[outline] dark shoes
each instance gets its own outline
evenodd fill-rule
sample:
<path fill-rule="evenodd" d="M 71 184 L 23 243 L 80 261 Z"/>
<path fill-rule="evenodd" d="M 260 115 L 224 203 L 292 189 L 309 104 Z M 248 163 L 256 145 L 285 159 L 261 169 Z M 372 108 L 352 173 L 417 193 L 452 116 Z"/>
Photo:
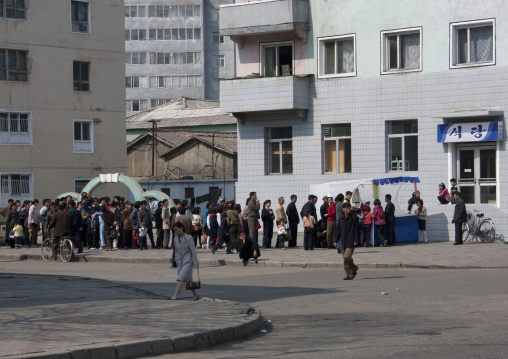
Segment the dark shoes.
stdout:
<path fill-rule="evenodd" d="M 351 280 L 353 279 L 349 277 L 345 277 L 345 278 L 342 279 L 344 280 Z"/>
<path fill-rule="evenodd" d="M 356 277 L 357 273 L 358 272 L 353 272 L 351 275 L 350 279 L 352 280 Z"/>
<path fill-rule="evenodd" d="M 212 248 L 212 254 L 215 254 L 216 250 L 215 248 Z"/>
<path fill-rule="evenodd" d="M 461 245 L 464 243 L 453 243 L 453 245 Z"/>
<path fill-rule="evenodd" d="M 243 265 L 246 266 L 247 266 L 248 261 L 244 260 L 243 261 Z"/>

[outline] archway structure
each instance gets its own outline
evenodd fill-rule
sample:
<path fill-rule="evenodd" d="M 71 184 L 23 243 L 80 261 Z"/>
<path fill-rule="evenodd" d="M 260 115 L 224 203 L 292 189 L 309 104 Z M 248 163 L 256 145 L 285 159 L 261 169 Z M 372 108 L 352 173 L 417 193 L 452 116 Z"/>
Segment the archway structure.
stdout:
<path fill-rule="evenodd" d="M 101 174 L 89 181 L 79 194 L 74 192 L 67 192 L 60 195 L 59 198 L 71 195 L 73 199 L 80 201 L 81 199 L 81 193 L 85 192 L 88 194 L 92 192 L 100 185 L 104 183 L 121 183 L 128 187 L 134 197 L 135 201 L 141 201 L 148 198 L 156 198 L 159 202 L 166 199 L 170 202 L 168 207 L 175 207 L 173 200 L 166 194 L 160 191 L 151 190 L 151 191 L 144 192 L 142 188 L 137 181 L 130 177 L 122 174 L 114 173 L 116 174 Z"/>

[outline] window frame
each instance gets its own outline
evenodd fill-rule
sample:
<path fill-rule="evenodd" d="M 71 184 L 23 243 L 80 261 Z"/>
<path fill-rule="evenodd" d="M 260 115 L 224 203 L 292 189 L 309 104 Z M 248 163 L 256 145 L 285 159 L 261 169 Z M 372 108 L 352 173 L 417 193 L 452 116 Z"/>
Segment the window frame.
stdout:
<path fill-rule="evenodd" d="M 90 93 L 91 91 L 91 85 L 90 87 L 91 80 L 91 62 L 87 61 L 80 61 L 74 60 L 73 63 L 73 91 L 75 92 L 86 93 Z M 82 73 L 81 67 L 79 72 L 80 74 L 80 79 L 78 80 L 77 81 L 74 77 L 74 64 L 76 63 L 83 64 L 87 64 L 88 66 L 88 81 L 83 81 L 81 78 L 81 71 Z M 76 82 L 80 84 L 80 90 L 76 90 L 74 86 Z M 84 84 L 88 84 L 88 90 L 82 90 L 81 87 Z"/>
<path fill-rule="evenodd" d="M 415 27 L 400 29 L 389 30 L 381 31 L 381 74 L 383 75 L 399 73 L 423 72 L 423 27 Z M 400 43 L 399 39 L 400 35 L 409 35 L 419 33 L 419 63 L 420 61 L 419 68 L 413 69 L 401 69 L 399 63 L 399 68 L 395 69 L 389 69 L 389 59 L 390 53 L 387 42 L 389 37 L 396 35 L 398 37 L 397 42 L 397 61 L 400 62 Z"/>
<path fill-rule="evenodd" d="M 4 51 L 5 61 L 5 68 L 0 69 L 0 71 L 5 71 L 5 79 L 0 79 L 0 81 L 4 81 L 20 83 L 28 83 L 29 81 L 30 68 L 31 64 L 31 59 L 29 59 L 27 50 L 16 49 L 4 48 L 0 48 L 0 51 Z M 9 69 L 9 58 L 10 52 L 16 52 L 16 65 L 17 69 Z M 24 52 L 24 57 L 25 61 L 24 65 L 24 70 L 20 70 L 20 65 L 19 54 Z M 19 80 L 19 74 L 24 74 L 26 78 L 25 80 Z M 16 79 L 10 79 L 10 75 L 11 73 L 16 75 Z"/>
<path fill-rule="evenodd" d="M 416 170 L 406 169 L 407 161 L 405 151 L 405 137 L 408 136 L 419 138 L 418 127 L 418 119 L 408 119 L 406 120 L 402 120 L 386 121 L 386 147 L 387 164 L 388 172 L 414 172 L 418 171 L 419 165 L 419 153 L 417 152 Z M 401 138 L 402 169 L 392 169 L 392 161 L 390 157 L 390 138 Z M 402 124 L 410 122 L 415 122 L 417 127 L 417 132 L 394 134 L 390 134 L 390 127 L 394 124 Z"/>
<path fill-rule="evenodd" d="M 33 199 L 34 191 L 33 176 L 33 172 L 0 172 L 0 203 L 2 206 L 7 205 L 7 199 L 11 198 L 16 199 L 24 200 L 22 199 Z M 28 193 L 22 193 L 16 194 L 12 192 L 12 176 L 20 176 L 20 182 L 21 180 L 21 176 L 28 176 Z M 3 176 L 8 176 L 8 185 L 9 193 L 3 193 L 2 179 Z"/>
<path fill-rule="evenodd" d="M 224 68 L 225 66 L 225 55 L 220 55 L 220 54 L 218 55 L 213 55 L 212 58 L 212 67 L 215 68 Z"/>
<path fill-rule="evenodd" d="M 7 127 L 2 126 L 2 119 L 0 119 L 0 146 L 14 145 L 19 146 L 33 146 L 33 128 L 32 111 L 12 111 L 0 110 L 0 115 L 6 115 L 6 119 L 5 117 Z M 9 116 L 12 114 L 17 114 L 18 116 L 16 120 L 18 129 L 22 128 L 20 115 L 27 115 L 26 131 L 11 131 L 12 121 L 14 120 Z M 24 142 L 21 143 L 13 141 L 14 138 L 21 137 L 29 139 L 26 143 Z M 7 141 L 3 140 L 4 136 L 9 140 Z M 1 130 L 4 128 L 8 129 L 5 131 Z M 4 133 L 9 133 L 5 136 Z"/>
<path fill-rule="evenodd" d="M 294 75 L 295 63 L 295 43 L 294 39 L 289 41 L 265 42 L 259 44 L 260 48 L 260 59 L 259 63 L 260 68 L 259 69 L 261 76 L 266 77 L 264 69 L 265 69 L 265 49 L 269 47 L 274 47 L 291 46 L 292 50 L 292 64 L 291 75 Z M 282 77 L 282 74 L 277 74 L 274 76 L 268 76 L 271 77 Z M 279 65 L 276 63 L 276 72 L 278 72 Z M 276 56 L 276 61 L 278 61 L 278 56 Z M 277 51 L 278 54 L 278 50 Z"/>
<path fill-rule="evenodd" d="M 71 33 L 76 34 L 89 35 L 92 33 L 91 20 L 91 5 L 90 0 L 71 0 L 70 3 L 70 27 Z M 73 15 L 72 8 L 72 4 L 74 3 L 83 3 L 87 4 L 87 31 L 74 31 L 73 28 L 73 23 L 77 22 L 78 21 L 73 21 L 72 17 Z M 79 22 L 77 23 L 81 23 L 83 22 Z"/>
<path fill-rule="evenodd" d="M 88 179 L 84 179 L 78 178 L 79 179 L 74 179 L 74 192 L 79 193 L 83 192 L 82 191 L 86 186 L 91 179 L 92 178 Z M 86 181 L 85 185 L 82 187 L 80 191 L 78 191 L 76 186 L 76 182 L 78 182 L 79 181 Z"/>
<path fill-rule="evenodd" d="M 275 126 L 265 128 L 266 134 L 266 143 L 265 147 L 267 152 L 266 171 L 266 175 L 292 175 L 294 171 L 293 164 L 293 126 Z M 283 142 L 287 142 L 291 142 L 291 172 L 283 172 L 284 168 L 283 163 Z M 279 160 L 280 172 L 271 172 L 272 168 L 271 143 L 279 143 Z M 272 129 L 280 129 L 282 128 L 291 128 L 291 138 L 272 139 Z"/>
<path fill-rule="evenodd" d="M 29 7 L 28 0 L 23 0 L 23 8 L 19 8 L 15 6 L 13 7 L 8 7 L 7 4 L 6 0 L 3 0 L 3 4 L 0 4 L 0 18 L 16 21 L 28 21 L 29 19 L 28 15 L 29 13 Z M 8 17 L 7 14 L 7 9 L 14 9 L 16 15 L 18 11 L 23 11 L 23 18 L 17 17 Z"/>
<path fill-rule="evenodd" d="M 323 174 L 348 174 L 352 173 L 353 166 L 352 153 L 353 155 L 352 146 L 352 128 L 351 123 L 333 123 L 322 125 L 323 151 Z M 348 140 L 350 141 L 349 162 L 350 170 L 341 172 L 340 169 L 341 166 L 339 152 L 340 154 L 340 142 Z M 326 155 L 326 147 L 325 143 L 328 142 L 335 142 L 336 160 L 335 167 L 336 165 L 336 171 L 326 171 L 326 161 L 325 163 Z M 332 136 L 331 131 L 332 131 L 331 127 L 339 125 L 349 125 L 350 136 Z M 330 126 L 330 136 L 327 137 L 325 134 L 325 128 Z M 346 162 L 342 165 L 346 168 Z"/>
<path fill-rule="evenodd" d="M 489 19 L 473 20 L 450 23 L 450 28 L 449 43 L 450 49 L 449 58 L 450 64 L 449 62 L 450 69 L 466 68 L 484 66 L 492 66 L 496 65 L 496 18 L 487 18 Z M 491 25 L 493 31 L 492 35 L 493 43 L 493 57 L 491 62 L 480 62 L 472 63 L 470 62 L 462 64 L 457 63 L 458 59 L 459 46 L 458 37 L 458 30 L 466 28 L 468 29 L 476 27 L 481 27 Z M 470 36 L 468 30 L 468 60 L 470 60 Z"/>
<path fill-rule="evenodd" d="M 347 34 L 335 36 L 331 36 L 318 38 L 318 78 L 323 79 L 330 78 L 353 77 L 357 76 L 357 54 L 356 37 L 356 33 L 350 33 L 352 34 Z M 337 41 L 344 41 L 353 40 L 354 52 L 354 71 L 349 73 L 324 74 L 325 62 L 324 43 L 336 40 L 333 42 L 337 43 Z M 335 66 L 336 68 L 337 61 L 335 57 Z"/>
<path fill-rule="evenodd" d="M 93 154 L 94 152 L 94 137 L 93 120 L 83 119 L 73 119 L 73 153 L 80 154 Z M 89 125 L 89 134 L 90 140 L 76 140 L 75 137 L 76 136 L 75 129 L 75 124 L 77 123 L 88 123 Z M 90 151 L 77 150 L 76 148 L 76 144 L 90 144 Z M 81 135 L 83 132 L 83 128 L 81 124 Z"/>

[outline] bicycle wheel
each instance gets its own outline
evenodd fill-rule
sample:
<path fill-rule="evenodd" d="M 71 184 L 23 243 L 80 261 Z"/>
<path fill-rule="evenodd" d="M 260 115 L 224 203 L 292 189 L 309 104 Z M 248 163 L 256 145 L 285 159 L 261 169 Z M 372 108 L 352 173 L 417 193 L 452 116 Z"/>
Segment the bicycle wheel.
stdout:
<path fill-rule="evenodd" d="M 60 255 L 63 262 L 68 262 L 72 259 L 73 255 L 73 245 L 71 240 L 67 238 L 66 237 L 60 247 Z"/>
<path fill-rule="evenodd" d="M 495 229 L 492 223 L 486 220 L 485 220 L 481 222 L 479 229 L 479 236 L 482 241 L 487 242 L 492 242 L 495 238 Z"/>
<path fill-rule="evenodd" d="M 47 262 L 51 260 L 52 259 L 52 255 L 51 240 L 47 239 L 43 241 L 42 248 L 42 259 Z"/>
<path fill-rule="evenodd" d="M 469 240 L 470 235 L 469 230 L 469 225 L 465 221 L 462 225 L 462 238 L 463 242 L 467 242 L 465 241 Z"/>

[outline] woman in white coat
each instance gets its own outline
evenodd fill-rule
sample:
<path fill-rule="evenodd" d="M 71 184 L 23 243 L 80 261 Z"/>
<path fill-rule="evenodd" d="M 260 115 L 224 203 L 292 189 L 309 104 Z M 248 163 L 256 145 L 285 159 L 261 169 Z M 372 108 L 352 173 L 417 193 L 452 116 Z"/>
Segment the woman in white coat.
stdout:
<path fill-rule="evenodd" d="M 193 239 L 190 235 L 185 233 L 184 227 L 182 223 L 176 222 L 173 227 L 174 231 L 175 260 L 178 273 L 176 290 L 171 300 L 177 300 L 180 293 L 183 287 L 184 282 L 188 281 L 192 281 L 192 269 L 199 267 L 196 250 Z M 193 288 L 194 300 L 199 300 L 199 295 Z"/>

